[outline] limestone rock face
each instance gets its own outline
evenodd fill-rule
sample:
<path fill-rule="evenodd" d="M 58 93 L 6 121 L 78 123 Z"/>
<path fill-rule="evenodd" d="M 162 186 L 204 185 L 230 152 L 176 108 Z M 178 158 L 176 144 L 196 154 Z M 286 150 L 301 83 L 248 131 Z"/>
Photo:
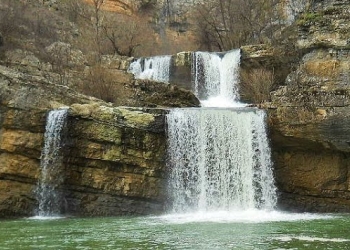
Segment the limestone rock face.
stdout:
<path fill-rule="evenodd" d="M 166 143 L 164 129 L 164 110 L 150 110 L 119 108 L 113 108 L 101 106 L 76 104 L 72 106 L 68 123 L 69 130 L 67 136 L 65 171 L 65 197 L 67 201 L 66 212 L 81 215 L 109 215 L 132 214 L 147 214 L 160 212 L 163 208 L 164 197 L 165 155 Z"/>
<path fill-rule="evenodd" d="M 172 56 L 171 62 L 170 77 L 169 82 L 177 85 L 183 88 L 190 90 L 192 90 L 192 73 L 191 69 L 192 65 L 192 57 L 193 59 L 192 53 L 194 52 L 181 52 Z"/>
<path fill-rule="evenodd" d="M 100 215 L 143 214 L 158 213 L 163 210 L 164 201 L 165 153 L 166 142 L 165 133 L 165 115 L 168 109 L 114 107 L 109 103 L 77 93 L 66 86 L 53 84 L 39 74 L 28 74 L 0 65 L 0 217 L 21 216 L 33 216 L 39 204 L 35 193 L 41 174 L 40 161 L 44 140 L 46 117 L 49 110 L 63 107 L 68 108 L 67 126 L 63 141 L 63 184 L 58 188 L 65 198 L 62 202 L 62 213 L 89 216 Z M 143 81 L 136 81 L 131 78 L 127 83 L 130 91 L 123 104 L 145 107 L 190 106 L 199 102 L 194 95 L 175 86 Z M 118 70 L 126 66 L 107 58 L 111 64 L 116 63 Z M 35 64 L 31 70 L 35 71 Z"/>
<path fill-rule="evenodd" d="M 348 174 L 350 167 L 350 131 L 349 127 L 350 121 L 349 109 L 350 101 L 350 53 L 347 38 L 349 34 L 348 28 L 350 3 L 346 1 L 319 1 L 313 5 L 313 12 L 304 14 L 298 22 L 300 27 L 298 45 L 305 53 L 296 70 L 287 77 L 286 84 L 273 93 L 269 119 L 271 130 L 273 149 L 275 155 L 276 181 L 280 191 L 280 205 L 284 208 L 301 211 L 350 211 L 350 179 Z"/>
<path fill-rule="evenodd" d="M 132 83 L 131 87 L 133 91 L 128 99 L 125 103 L 126 105 L 136 107 L 197 107 L 200 105 L 199 101 L 191 91 L 183 89 L 174 84 L 168 84 L 146 80 L 136 80 Z"/>
<path fill-rule="evenodd" d="M 320 48 L 321 47 L 325 48 L 348 49 L 350 48 L 349 33 L 350 29 L 349 16 L 350 11 L 349 2 L 346 0 L 333 0 L 331 1 L 318 1 L 314 3 L 311 12 L 303 14 L 298 22 L 300 29 L 300 38 L 297 44 L 302 49 Z"/>

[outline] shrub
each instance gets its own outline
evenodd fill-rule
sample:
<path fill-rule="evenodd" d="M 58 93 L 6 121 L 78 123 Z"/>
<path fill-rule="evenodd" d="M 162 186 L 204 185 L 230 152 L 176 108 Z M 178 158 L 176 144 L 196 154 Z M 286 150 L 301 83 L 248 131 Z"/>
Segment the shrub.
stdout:
<path fill-rule="evenodd" d="M 107 70 L 109 69 L 104 68 L 99 65 L 95 65 L 89 69 L 86 76 L 86 80 L 78 87 L 78 91 L 79 91 L 87 95 L 92 96 L 98 98 L 107 102 L 112 102 L 112 103 L 116 101 L 116 94 L 119 88 L 117 84 L 115 83 L 113 75 Z"/>
<path fill-rule="evenodd" d="M 273 89 L 275 85 L 274 82 L 274 72 L 263 68 L 259 68 L 261 69 L 243 70 L 241 72 L 241 79 L 240 88 L 242 99 L 255 103 L 261 103 L 265 101 L 270 101 L 270 93 Z"/>

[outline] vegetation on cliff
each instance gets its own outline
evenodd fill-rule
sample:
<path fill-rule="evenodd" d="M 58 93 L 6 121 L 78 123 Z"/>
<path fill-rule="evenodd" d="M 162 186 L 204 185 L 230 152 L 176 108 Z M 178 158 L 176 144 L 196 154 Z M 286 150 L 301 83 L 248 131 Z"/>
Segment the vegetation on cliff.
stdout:
<path fill-rule="evenodd" d="M 51 82 L 69 87 L 79 92 L 89 95 L 120 105 L 130 103 L 123 97 L 131 94 L 128 86 L 133 78 L 125 72 L 128 66 L 128 57 L 175 53 L 180 51 L 201 49 L 221 51 L 228 50 L 250 44 L 266 43 L 274 46 L 276 52 L 288 50 L 281 61 L 286 69 L 296 56 L 295 49 L 284 42 L 292 37 L 286 31 L 287 22 L 286 9 L 297 10 L 293 1 L 266 0 L 262 1 L 252 0 L 246 1 L 234 0 L 189 1 L 179 2 L 175 1 L 121 0 L 117 1 L 103 0 L 66 0 L 62 1 L 44 0 L 26 0 L 22 1 L 0 0 L 0 58 L 4 64 L 28 73 L 42 76 Z M 280 70 L 275 70 L 275 65 L 257 65 L 257 70 L 246 70 L 242 75 L 242 86 L 249 92 L 260 92 L 264 91 L 264 95 L 256 94 L 245 95 L 249 101 L 259 103 L 269 99 L 269 92 L 282 83 L 289 69 L 279 75 Z M 264 79 L 262 84 L 253 79 Z"/>

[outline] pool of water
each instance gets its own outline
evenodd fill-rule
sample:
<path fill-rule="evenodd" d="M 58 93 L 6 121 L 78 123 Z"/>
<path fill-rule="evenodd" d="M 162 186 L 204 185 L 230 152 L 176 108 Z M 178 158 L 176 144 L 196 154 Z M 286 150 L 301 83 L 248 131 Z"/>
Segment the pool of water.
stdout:
<path fill-rule="evenodd" d="M 268 213 L 268 212 L 257 215 L 249 212 L 237 213 L 219 213 L 201 214 L 169 215 L 148 217 L 68 218 L 43 218 L 39 217 L 0 221 L 0 249 L 260 249 L 349 249 L 350 243 L 350 215 L 289 214 L 276 212 Z"/>

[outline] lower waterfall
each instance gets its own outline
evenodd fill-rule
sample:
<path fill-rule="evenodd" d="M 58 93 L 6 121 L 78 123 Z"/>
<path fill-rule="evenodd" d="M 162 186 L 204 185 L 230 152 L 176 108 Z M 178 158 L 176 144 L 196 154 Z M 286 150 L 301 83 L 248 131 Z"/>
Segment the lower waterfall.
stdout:
<path fill-rule="evenodd" d="M 63 159 L 62 152 L 62 138 L 66 122 L 66 118 L 68 113 L 68 109 L 59 109 L 50 111 L 47 118 L 44 139 L 44 147 L 42 151 L 40 168 L 41 166 L 41 174 L 37 191 L 37 197 L 39 204 L 38 212 L 37 215 L 44 217 L 60 215 L 63 201 L 63 197 L 59 189 L 64 181 L 64 177 L 62 164 Z"/>
<path fill-rule="evenodd" d="M 170 197 L 173 203 L 172 208 L 173 212 L 189 212 L 202 211 L 206 212 L 223 211 L 233 211 L 251 209 L 260 209 L 269 210 L 273 209 L 276 203 L 276 191 L 273 178 L 269 147 L 265 129 L 265 112 L 260 110 L 251 108 L 230 109 L 189 108 L 185 109 L 172 109 L 167 117 L 168 129 L 168 139 L 169 165 L 171 169 L 170 184 Z"/>

